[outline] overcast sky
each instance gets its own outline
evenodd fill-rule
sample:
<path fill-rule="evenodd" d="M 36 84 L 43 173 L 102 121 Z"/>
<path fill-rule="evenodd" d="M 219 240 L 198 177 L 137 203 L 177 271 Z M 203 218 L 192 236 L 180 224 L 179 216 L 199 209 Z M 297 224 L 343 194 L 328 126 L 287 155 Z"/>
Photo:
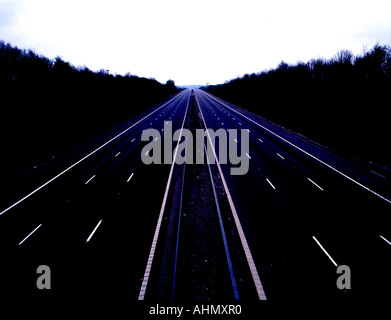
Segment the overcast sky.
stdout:
<path fill-rule="evenodd" d="M 177 85 L 194 84 L 218 84 L 245 74 L 274 68 L 283 60 L 289 64 L 320 57 L 329 58 L 342 49 L 348 49 L 357 54 L 361 54 L 365 45 L 369 49 L 377 42 L 391 45 L 391 0 L 272 0 L 268 1 L 242 0 L 104 0 L 0 0 L 0 39 L 22 48 L 33 49 L 39 54 L 52 58 L 59 56 L 76 66 L 86 66 L 92 70 L 107 69 L 113 74 L 124 74 L 128 72 L 140 76 L 154 78 L 163 83 L 172 78 Z"/>

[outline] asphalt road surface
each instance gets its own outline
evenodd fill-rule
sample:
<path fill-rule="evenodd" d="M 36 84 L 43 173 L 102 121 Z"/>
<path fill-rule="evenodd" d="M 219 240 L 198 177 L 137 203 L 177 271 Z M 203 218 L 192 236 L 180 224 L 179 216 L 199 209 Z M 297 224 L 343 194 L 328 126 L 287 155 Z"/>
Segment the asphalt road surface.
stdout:
<path fill-rule="evenodd" d="M 323 300 L 388 299 L 391 282 L 391 186 L 389 176 L 343 159 L 321 146 L 262 118 L 200 90 L 185 90 L 168 100 L 72 152 L 52 159 L 22 175 L 2 182 L 2 195 L 0 200 L 1 296 L 34 299 L 52 298 L 68 299 L 106 297 L 129 301 L 146 300 L 242 300 L 246 301 Z M 235 141 L 240 149 L 242 142 L 241 129 L 249 135 L 248 170 L 246 175 L 230 175 L 230 169 L 239 165 L 218 163 L 220 145 L 216 144 L 215 154 L 210 155 L 217 163 L 208 165 L 205 157 L 204 164 L 144 164 L 140 156 L 149 154 L 144 148 L 149 141 L 141 141 L 142 131 L 153 127 L 160 133 L 155 142 L 163 141 L 166 122 L 172 122 L 172 131 L 180 130 L 180 136 L 198 129 L 239 130 Z M 37 283 L 43 279 L 36 269 L 43 264 L 50 268 L 50 281 L 42 282 L 51 289 L 37 289 Z M 168 149 L 175 159 L 178 155 L 176 141 L 164 140 L 162 151 Z M 341 274 L 345 276 L 343 284 L 351 288 L 338 289 L 337 281 Z M 337 267 L 347 265 L 351 273 L 337 274 Z M 201 151 L 194 146 L 194 154 Z"/>

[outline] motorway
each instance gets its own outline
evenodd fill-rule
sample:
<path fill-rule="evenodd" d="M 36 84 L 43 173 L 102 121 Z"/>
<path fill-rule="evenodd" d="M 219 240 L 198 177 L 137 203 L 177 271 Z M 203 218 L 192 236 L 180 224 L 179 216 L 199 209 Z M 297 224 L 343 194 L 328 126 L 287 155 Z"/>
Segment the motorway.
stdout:
<path fill-rule="evenodd" d="M 388 178 L 337 156 L 321 146 L 262 118 L 200 90 L 186 90 L 67 155 L 56 157 L 38 168 L 3 184 L 0 202 L 0 243 L 3 260 L 1 272 L 3 296 L 30 298 L 64 298 L 109 297 L 129 301 L 162 299 L 231 300 L 281 300 L 389 298 L 391 259 L 391 184 Z M 172 121 L 173 131 L 187 128 L 191 132 L 201 128 L 248 131 L 250 141 L 248 153 L 249 169 L 246 175 L 230 175 L 231 164 L 180 165 L 171 163 L 145 165 L 141 159 L 147 141 L 140 141 L 143 130 L 153 128 L 162 134 L 156 141 L 162 140 L 166 121 Z M 39 265 L 48 265 L 51 271 L 51 290 L 38 290 L 36 284 Z M 347 265 L 351 271 L 351 289 L 338 290 L 336 269 L 341 265 Z M 176 155 L 177 142 L 164 140 L 163 145 Z M 235 142 L 240 146 L 243 142 L 239 133 Z M 219 143 L 214 153 L 219 157 Z M 173 269 L 178 278 L 173 281 Z"/>

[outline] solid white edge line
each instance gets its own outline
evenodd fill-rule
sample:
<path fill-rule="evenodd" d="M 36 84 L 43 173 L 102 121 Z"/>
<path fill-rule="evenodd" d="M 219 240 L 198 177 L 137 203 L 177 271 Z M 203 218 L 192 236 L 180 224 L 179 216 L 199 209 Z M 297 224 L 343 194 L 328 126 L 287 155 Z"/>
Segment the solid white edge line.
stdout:
<path fill-rule="evenodd" d="M 324 248 L 316 238 L 317 237 L 313 236 L 311 237 L 315 240 L 318 245 L 331 261 L 336 267 L 338 267 L 337 263 L 335 261 L 330 255 Z"/>
<path fill-rule="evenodd" d="M 190 95 L 189 95 L 185 113 L 183 120 L 181 129 L 176 147 L 174 153 L 173 161 L 171 167 L 166 187 L 158 219 L 153 239 L 147 263 L 144 274 L 143 279 L 140 290 L 138 300 L 144 300 L 149 278 L 156 248 L 161 225 L 168 195 L 174 167 L 176 159 L 179 143 L 181 139 L 184 125 L 189 105 L 190 101 Z"/>
<path fill-rule="evenodd" d="M 90 153 L 85 156 L 81 159 L 69 167 L 58 174 L 54 177 L 19 200 L 7 208 L 0 212 L 0 216 L 31 196 L 62 175 L 83 161 L 116 139 L 145 119 L 162 108 L 169 103 L 178 97 L 180 93 L 179 94 L 175 96 L 170 100 L 150 113 L 146 116 L 138 121 L 128 128 L 99 147 Z"/>
<path fill-rule="evenodd" d="M 249 159 L 251 159 L 250 155 L 247 153 L 246 154 Z"/>
<path fill-rule="evenodd" d="M 257 293 L 260 300 L 267 300 L 257 269 L 253 258 L 242 227 L 234 204 L 226 182 L 220 165 L 208 130 L 206 130 L 212 149 L 220 176 L 222 182 L 226 193 L 227 197 L 232 213 L 242 246 L 247 260 Z M 195 94 L 195 98 L 199 107 L 200 112 L 205 128 L 206 129 L 208 128 L 206 124 L 204 116 L 200 106 L 198 102 L 197 94 Z"/>
<path fill-rule="evenodd" d="M 26 240 L 40 227 L 41 227 L 42 224 L 39 224 L 30 234 L 25 237 L 22 241 L 17 244 L 20 245 Z"/>
<path fill-rule="evenodd" d="M 379 236 L 379 237 L 389 244 L 390 246 L 391 244 L 391 242 L 384 237 L 380 235 Z"/>
<path fill-rule="evenodd" d="M 388 199 L 369 188 L 360 183 L 349 176 L 343 173 L 337 169 L 333 167 L 327 163 L 314 156 L 308 152 L 297 146 L 291 142 L 280 136 L 269 129 L 265 127 L 253 120 L 249 118 L 243 114 L 228 106 L 222 102 L 216 99 L 207 93 L 203 91 L 201 91 L 207 95 L 212 99 L 239 114 L 248 120 L 272 134 L 300 151 L 314 159 L 333 170 L 341 175 L 346 178 L 360 186 L 366 190 L 372 193 L 378 197 L 391 204 L 391 200 Z"/>
<path fill-rule="evenodd" d="M 89 236 L 86 241 L 86 243 L 88 243 L 98 228 L 102 221 L 103 220 L 100 220 Z"/>
<path fill-rule="evenodd" d="M 324 189 L 314 182 L 314 181 L 307 177 L 308 180 L 322 191 L 324 191 Z"/>

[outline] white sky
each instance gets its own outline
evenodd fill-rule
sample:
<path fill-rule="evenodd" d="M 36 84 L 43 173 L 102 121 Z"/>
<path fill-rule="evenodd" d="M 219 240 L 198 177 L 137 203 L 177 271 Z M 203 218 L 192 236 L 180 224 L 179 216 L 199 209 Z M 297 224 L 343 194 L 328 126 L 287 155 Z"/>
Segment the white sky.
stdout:
<path fill-rule="evenodd" d="M 342 49 L 350 49 L 356 54 L 362 53 L 364 46 L 370 48 L 376 43 L 391 44 L 391 0 L 262 0 L 137 0 L 0 0 L 0 39 L 22 48 L 31 49 L 49 58 L 59 56 L 76 66 L 86 66 L 92 70 L 109 69 L 112 74 L 124 74 L 128 72 L 135 75 L 154 78 L 163 83 L 172 78 L 177 85 L 194 84 L 215 84 L 224 82 L 242 75 L 274 68 L 283 60 L 289 64 L 320 57 L 329 58 Z"/>

